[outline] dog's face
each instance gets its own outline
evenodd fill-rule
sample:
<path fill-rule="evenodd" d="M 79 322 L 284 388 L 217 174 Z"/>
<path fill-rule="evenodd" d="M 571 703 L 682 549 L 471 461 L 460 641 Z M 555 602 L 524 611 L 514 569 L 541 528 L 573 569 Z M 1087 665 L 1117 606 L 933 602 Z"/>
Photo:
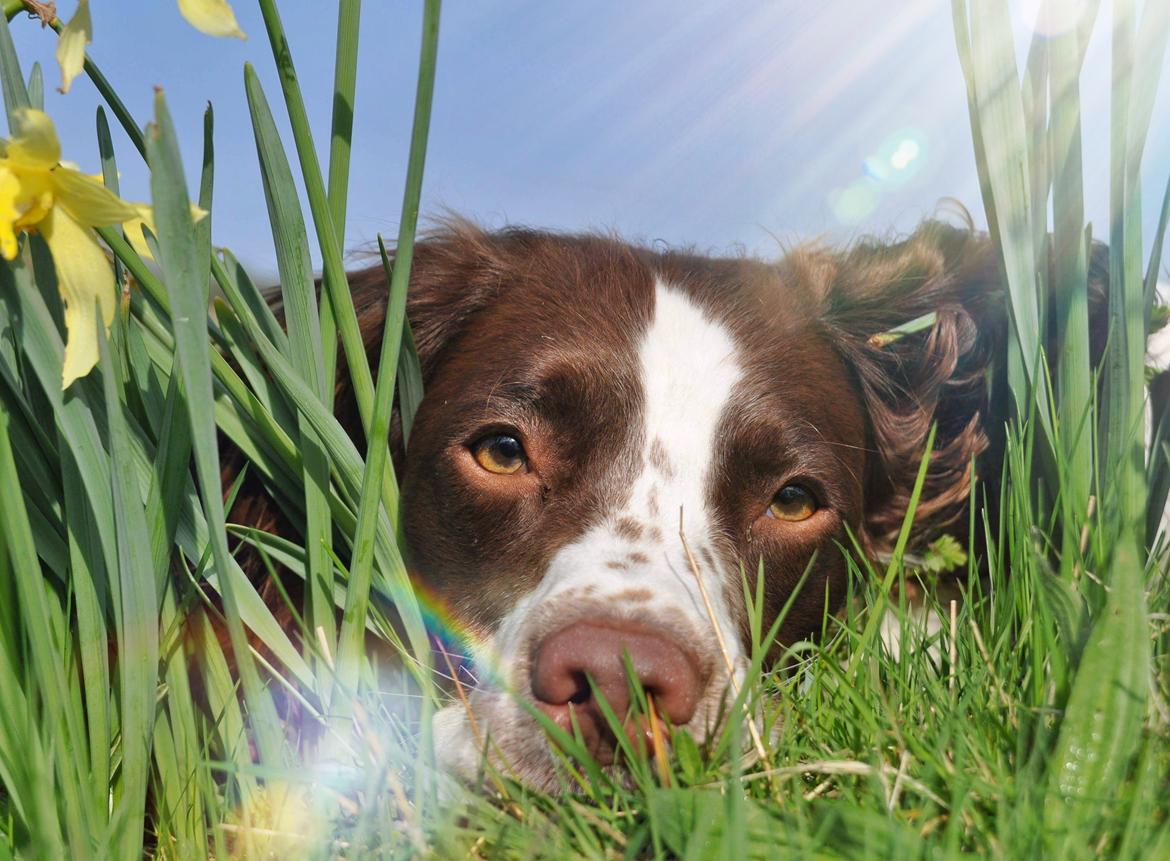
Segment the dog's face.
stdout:
<path fill-rule="evenodd" d="M 987 443 L 982 428 L 987 347 L 976 323 L 999 328 L 987 282 L 989 255 L 973 253 L 970 233 L 931 226 L 903 245 L 837 254 L 806 249 L 777 264 L 649 252 L 606 239 L 521 232 L 490 234 L 459 226 L 419 245 L 408 309 L 419 345 L 427 389 L 404 453 L 403 506 L 411 574 L 476 635 L 481 684 L 470 694 L 471 714 L 454 707 L 440 720 L 440 754 L 459 769 L 473 772 L 486 742 L 504 767 L 537 786 L 556 787 L 553 759 L 543 734 L 515 696 L 524 697 L 567 730 L 576 724 L 593 754 L 604 764 L 616 747 L 596 700 L 599 691 L 620 717 L 628 705 L 627 659 L 662 717 L 702 738 L 714 729 L 732 678 L 745 669 L 750 638 L 743 584 L 753 593 L 761 570 L 765 629 L 778 614 L 808 568 L 806 585 L 794 598 L 778 641 L 785 644 L 815 631 L 846 591 L 843 547 L 880 548 L 900 519 L 930 422 L 940 423 L 922 516 L 939 524 L 958 514 L 971 460 Z M 929 312 L 937 317 L 922 333 L 895 340 L 887 331 Z"/>

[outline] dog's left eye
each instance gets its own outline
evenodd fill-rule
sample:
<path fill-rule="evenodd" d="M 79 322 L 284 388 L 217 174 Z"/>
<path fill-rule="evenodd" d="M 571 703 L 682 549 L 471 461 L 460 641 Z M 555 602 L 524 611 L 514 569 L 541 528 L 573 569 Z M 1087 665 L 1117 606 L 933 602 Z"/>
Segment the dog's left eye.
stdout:
<path fill-rule="evenodd" d="M 481 438 L 471 445 L 471 451 L 478 465 L 490 473 L 501 475 L 511 475 L 527 469 L 527 459 L 522 444 L 513 436 L 505 434 L 494 434 Z"/>
<path fill-rule="evenodd" d="M 814 514 L 818 507 L 812 493 L 803 486 L 796 484 L 788 484 L 775 494 L 768 510 L 768 515 L 777 519 L 790 522 L 796 522 L 806 520 Z"/>

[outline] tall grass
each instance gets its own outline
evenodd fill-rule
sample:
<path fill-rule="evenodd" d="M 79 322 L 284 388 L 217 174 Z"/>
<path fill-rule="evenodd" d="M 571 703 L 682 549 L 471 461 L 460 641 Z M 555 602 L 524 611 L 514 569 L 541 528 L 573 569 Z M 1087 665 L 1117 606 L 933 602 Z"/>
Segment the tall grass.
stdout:
<path fill-rule="evenodd" d="M 229 251 L 213 247 L 215 166 L 211 109 L 206 116 L 199 189 L 190 191 L 163 93 L 143 131 L 92 61 L 85 67 L 134 150 L 150 167 L 157 267 L 147 266 L 117 229 L 99 231 L 131 286 L 94 372 L 61 393 L 62 332 L 54 269 L 44 242 L 31 235 L 0 278 L 0 855 L 28 857 L 442 857 L 934 857 L 971 851 L 1005 857 L 1170 857 L 1170 585 L 1156 524 L 1166 500 L 1169 421 L 1143 438 L 1144 354 L 1168 208 L 1154 237 L 1141 237 L 1142 154 L 1170 24 L 1168 5 L 1115 0 L 1111 21 L 1100 21 L 1090 0 L 1079 28 L 1033 41 L 1022 71 L 1016 63 L 1006 1 L 952 2 L 986 214 L 1001 253 L 1014 324 L 1005 357 L 1010 413 L 999 516 L 991 519 L 975 484 L 966 546 L 987 548 L 954 573 L 962 600 L 930 599 L 924 614 L 904 606 L 899 581 L 932 578 L 927 561 L 899 554 L 881 571 L 862 558 L 852 563 L 852 597 L 816 641 L 791 646 L 788 672 L 766 672 L 763 657 L 776 628 L 752 609 L 753 663 L 740 699 L 760 725 L 757 747 L 733 703 L 724 733 L 702 745 L 677 732 L 671 760 L 631 760 L 629 782 L 614 782 L 588 763 L 565 761 L 569 796 L 546 797 L 493 773 L 486 791 L 472 791 L 433 768 L 428 716 L 438 703 L 425 625 L 395 541 L 400 501 L 386 445 L 392 405 L 412 416 L 422 388 L 404 310 L 436 67 L 439 2 L 426 1 L 413 130 L 399 234 L 387 270 L 389 313 L 376 374 L 367 363 L 342 265 L 360 2 L 339 2 L 333 125 L 324 173 L 275 2 L 260 0 L 293 139 L 280 139 L 269 100 L 251 66 L 242 75 L 274 238 L 287 330 Z M 1112 28 L 1109 341 L 1102 365 L 1091 365 L 1079 78 L 1092 27 Z M 303 533 L 301 544 L 228 523 L 216 436 L 229 440 Z M 280 625 L 232 555 L 243 544 L 306 582 L 292 625 Z M 0 24 L 0 78 L 8 111 L 42 101 L 41 72 L 21 73 L 7 24 Z M 331 415 L 338 352 L 345 357 L 368 446 L 363 454 Z M 117 165 L 105 111 L 98 111 L 98 140 L 105 181 L 116 189 Z M 403 655 L 399 671 L 376 666 L 363 653 L 371 631 Z M 319 294 L 309 263 L 314 246 L 324 263 Z M 898 649 L 885 634 L 889 617 L 904 623 Z M 307 191 L 307 218 L 295 191 L 297 176 Z M 193 222 L 191 199 L 213 215 Z M 43 38 L 22 23 L 20 38 Z"/>

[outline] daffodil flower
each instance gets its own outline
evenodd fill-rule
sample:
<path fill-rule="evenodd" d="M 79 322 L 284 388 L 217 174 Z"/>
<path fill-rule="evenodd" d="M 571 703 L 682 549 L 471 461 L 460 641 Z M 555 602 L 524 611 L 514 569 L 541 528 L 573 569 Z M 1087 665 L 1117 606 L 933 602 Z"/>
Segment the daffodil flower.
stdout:
<path fill-rule="evenodd" d="M 246 38 L 239 26 L 231 6 L 224 0 L 178 0 L 179 9 L 184 18 L 198 30 L 212 36 L 224 37 Z"/>
<path fill-rule="evenodd" d="M 67 93 L 73 80 L 83 69 L 85 58 L 86 46 L 92 42 L 92 20 L 89 8 L 89 0 L 80 0 L 73 15 L 60 31 L 56 57 L 62 73 L 61 93 Z M 240 28 L 232 8 L 226 0 L 178 0 L 179 11 L 188 22 L 198 30 L 211 36 L 245 38 L 245 34 Z M 46 24 L 56 21 L 55 7 L 50 4 L 40 4 L 30 9 L 40 15 Z"/>
<path fill-rule="evenodd" d="M 17 232 L 35 230 L 44 237 L 54 260 L 67 330 L 62 383 L 63 389 L 91 370 L 98 360 L 97 318 L 107 331 L 114 317 L 117 299 L 111 265 L 92 228 L 125 224 L 132 240 L 141 248 L 142 223 L 149 223 L 150 208 L 121 200 L 97 179 L 61 163 L 59 142 L 50 118 L 38 109 L 22 108 L 12 114 L 12 139 L 0 141 L 0 256 L 10 261 L 17 257 Z"/>
<path fill-rule="evenodd" d="M 76 12 L 60 32 L 56 52 L 56 57 L 62 72 L 62 85 L 59 90 L 63 93 L 67 93 L 74 78 L 82 72 L 84 66 L 86 45 L 92 43 L 92 23 L 88 0 L 79 0 Z"/>

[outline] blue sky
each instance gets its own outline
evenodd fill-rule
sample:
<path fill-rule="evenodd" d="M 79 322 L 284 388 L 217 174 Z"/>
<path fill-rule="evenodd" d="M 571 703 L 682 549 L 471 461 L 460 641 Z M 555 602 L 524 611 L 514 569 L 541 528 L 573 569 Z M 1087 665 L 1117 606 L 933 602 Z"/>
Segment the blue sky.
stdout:
<path fill-rule="evenodd" d="M 516 223 L 570 230 L 607 229 L 641 241 L 692 244 L 714 253 L 742 249 L 767 256 L 808 236 L 843 241 L 859 234 L 908 231 L 946 196 L 959 199 L 983 222 L 948 0 L 824 0 L 816 3 L 769 0 L 685 4 L 665 1 L 572 3 L 448 0 L 443 9 L 435 106 L 423 201 L 424 218 L 449 208 L 492 226 Z M 250 0 L 234 2 L 247 41 L 212 39 L 185 25 L 172 0 L 92 0 L 95 36 L 90 52 L 142 123 L 149 119 L 154 85 L 164 87 L 194 177 L 205 103 L 215 104 L 217 173 L 213 240 L 230 247 L 260 275 L 274 272 L 273 253 L 242 83 L 243 62 L 255 64 L 279 119 L 284 111 L 262 22 Z M 351 249 L 396 233 L 417 63 L 421 2 L 365 2 L 363 14 L 347 244 Z M 280 5 L 324 162 L 327 153 L 336 15 L 334 3 L 286 0 Z M 94 112 L 100 99 L 82 77 L 68 95 L 59 95 L 52 33 L 20 18 L 11 23 L 25 69 L 40 60 L 46 75 L 46 108 L 58 124 L 67 158 L 96 171 Z M 1108 34 L 1099 22 L 1084 74 L 1087 215 L 1101 234 L 1107 221 Z M 1170 74 L 1164 74 L 1147 150 L 1144 175 L 1147 242 L 1170 167 Z M 115 128 L 125 197 L 148 199 L 147 177 L 127 139 Z M 1015 0 L 1017 31 L 1031 18 L 1034 0 Z M 62 15 L 71 14 L 72 0 L 61 0 Z"/>

